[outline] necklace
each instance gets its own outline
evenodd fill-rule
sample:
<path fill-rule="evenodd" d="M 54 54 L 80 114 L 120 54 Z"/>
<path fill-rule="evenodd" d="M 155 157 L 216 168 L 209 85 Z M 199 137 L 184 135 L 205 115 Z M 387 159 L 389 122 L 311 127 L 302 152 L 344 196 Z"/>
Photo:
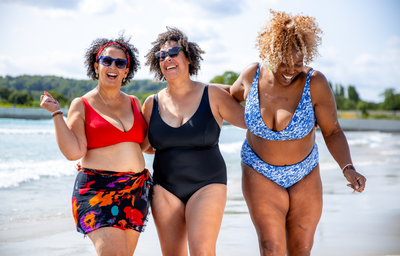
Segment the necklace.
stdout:
<path fill-rule="evenodd" d="M 120 96 L 121 91 L 119 91 L 118 95 L 110 101 L 108 102 L 109 103 L 105 102 L 100 93 L 98 87 L 96 87 L 97 92 L 102 100 L 105 104 L 106 108 L 107 106 L 107 104 L 111 103 L 113 101 L 117 98 L 118 98 L 119 94 Z"/>

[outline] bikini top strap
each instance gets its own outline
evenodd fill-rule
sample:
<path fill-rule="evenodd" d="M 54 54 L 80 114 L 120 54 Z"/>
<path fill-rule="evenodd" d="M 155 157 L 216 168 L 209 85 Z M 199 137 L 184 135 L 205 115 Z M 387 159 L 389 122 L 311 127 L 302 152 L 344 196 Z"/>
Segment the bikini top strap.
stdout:
<path fill-rule="evenodd" d="M 151 117 L 152 117 L 158 114 L 159 113 L 158 104 L 158 93 L 154 95 L 153 101 L 153 105 Z"/>

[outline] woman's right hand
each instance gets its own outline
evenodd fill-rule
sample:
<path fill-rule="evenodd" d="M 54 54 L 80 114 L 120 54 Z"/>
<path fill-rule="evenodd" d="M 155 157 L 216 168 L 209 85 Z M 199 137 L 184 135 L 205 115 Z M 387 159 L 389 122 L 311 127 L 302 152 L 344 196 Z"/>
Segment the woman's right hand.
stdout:
<path fill-rule="evenodd" d="M 60 107 L 58 101 L 51 96 L 47 91 L 44 91 L 44 95 L 41 95 L 40 100 L 40 107 L 47 110 L 51 112 L 53 112 L 60 109 Z"/>

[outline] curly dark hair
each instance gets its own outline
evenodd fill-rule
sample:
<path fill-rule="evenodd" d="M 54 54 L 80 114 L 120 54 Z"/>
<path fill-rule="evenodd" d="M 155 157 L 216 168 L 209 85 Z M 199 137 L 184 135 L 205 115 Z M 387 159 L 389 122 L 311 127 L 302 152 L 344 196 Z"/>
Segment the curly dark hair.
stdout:
<path fill-rule="evenodd" d="M 129 67 L 129 71 L 125 81 L 122 82 L 122 86 L 126 85 L 133 77 L 140 67 L 140 63 L 138 57 L 138 52 L 137 48 L 133 45 L 129 43 L 130 39 L 124 37 L 123 33 L 121 33 L 118 39 L 114 39 L 98 38 L 93 41 L 88 49 L 87 49 L 84 57 L 85 61 L 85 66 L 87 69 L 87 75 L 93 80 L 97 80 L 94 65 L 96 61 L 96 55 L 99 49 L 105 45 L 109 43 L 115 42 L 123 46 L 126 50 L 129 55 L 130 61 Z M 123 50 L 120 46 L 116 45 L 111 45 L 104 48 L 99 56 L 102 56 L 102 54 L 106 48 L 112 47 Z"/>
<path fill-rule="evenodd" d="M 200 61 L 204 59 L 200 55 L 206 53 L 196 43 L 192 42 L 188 42 L 188 38 L 183 32 L 176 28 L 167 26 L 167 31 L 158 35 L 156 41 L 152 42 L 153 47 L 151 48 L 150 52 L 145 55 L 146 59 L 145 65 L 150 67 L 150 72 L 155 73 L 155 79 L 159 81 L 165 81 L 165 77 L 162 73 L 159 62 L 155 56 L 155 53 L 160 50 L 165 43 L 169 41 L 174 41 L 178 43 L 184 50 L 183 52 L 190 63 L 189 66 L 189 75 L 197 75 L 200 68 Z"/>
<path fill-rule="evenodd" d="M 257 37 L 256 47 L 259 51 L 259 56 L 261 60 L 268 60 L 270 66 L 273 71 L 276 71 L 277 67 L 282 63 L 288 64 L 289 66 L 293 67 L 292 50 L 293 45 L 299 53 L 300 51 L 304 56 L 304 60 L 305 64 L 310 63 L 315 57 L 319 55 L 317 47 L 321 44 L 321 39 L 320 35 L 323 33 L 316 22 L 315 18 L 304 15 L 293 15 L 289 13 L 281 12 L 270 10 L 272 16 L 270 20 L 266 21 L 263 26 Z"/>

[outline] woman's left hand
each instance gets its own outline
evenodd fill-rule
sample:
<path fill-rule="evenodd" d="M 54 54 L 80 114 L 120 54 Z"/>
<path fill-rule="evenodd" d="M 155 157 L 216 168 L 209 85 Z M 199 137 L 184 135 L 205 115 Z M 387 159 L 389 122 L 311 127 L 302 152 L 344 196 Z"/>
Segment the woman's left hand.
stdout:
<path fill-rule="evenodd" d="M 354 190 L 353 193 L 358 192 L 362 193 L 365 188 L 366 182 L 366 178 L 355 170 L 356 169 L 347 168 L 348 169 L 345 169 L 343 175 L 344 173 L 345 178 L 351 183 L 346 186 L 353 188 L 352 189 Z"/>

